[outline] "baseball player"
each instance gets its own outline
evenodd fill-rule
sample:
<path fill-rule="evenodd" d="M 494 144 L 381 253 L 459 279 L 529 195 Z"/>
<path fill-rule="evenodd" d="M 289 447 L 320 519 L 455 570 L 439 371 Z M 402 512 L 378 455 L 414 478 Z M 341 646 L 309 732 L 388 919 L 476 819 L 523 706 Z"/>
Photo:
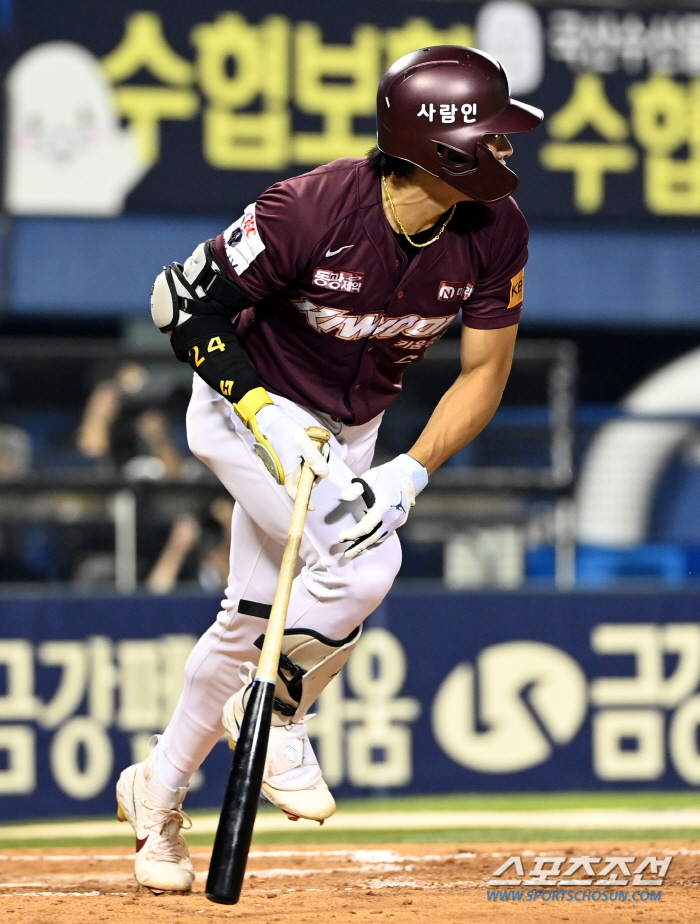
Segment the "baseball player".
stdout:
<path fill-rule="evenodd" d="M 151 296 L 154 323 L 171 337 L 172 350 L 196 372 L 187 417 L 188 443 L 234 497 L 229 581 L 220 613 L 187 660 L 183 693 L 170 722 L 145 761 L 123 770 L 117 786 L 119 816 L 133 825 L 137 839 L 136 879 L 155 890 L 188 891 L 195 877 L 181 829 L 188 820 L 182 809 L 189 780 L 225 730 L 234 745 L 272 604 L 302 462 L 306 460 L 317 476 L 289 606 L 262 795 L 289 815 L 323 821 L 336 809 L 309 742 L 304 720 L 313 702 L 346 662 L 358 640 L 363 620 L 382 602 L 399 569 L 402 554 L 396 533 L 434 470 L 481 431 L 497 409 L 508 376 L 521 308 L 528 235 L 527 223 L 511 197 L 518 181 L 503 161 L 513 151 L 504 134 L 533 130 L 542 120 L 541 111 L 511 99 L 503 67 L 485 53 L 458 46 L 438 46 L 406 54 L 385 73 L 378 90 L 378 144 L 366 159 L 345 158 L 272 186 L 217 238 L 201 244 L 183 265 L 174 262 L 156 278 Z M 462 309 L 462 373 L 440 401 L 417 443 L 389 462 L 372 468 L 373 451 L 383 412 L 400 394 L 403 371 L 453 324 Z M 304 431 L 310 425 L 326 427 L 332 435 L 327 455 L 317 450 Z"/>

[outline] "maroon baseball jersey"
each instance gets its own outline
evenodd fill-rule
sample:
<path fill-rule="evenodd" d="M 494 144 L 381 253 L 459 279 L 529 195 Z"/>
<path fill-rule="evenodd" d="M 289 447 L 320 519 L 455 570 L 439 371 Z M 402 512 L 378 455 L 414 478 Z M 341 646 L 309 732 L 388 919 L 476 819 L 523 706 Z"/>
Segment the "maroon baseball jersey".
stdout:
<path fill-rule="evenodd" d="M 381 412 L 399 395 L 405 364 L 421 360 L 427 348 L 450 327 L 461 307 L 463 324 L 473 328 L 494 329 L 518 323 L 522 304 L 523 268 L 527 260 L 528 225 L 515 202 L 509 198 L 488 205 L 475 202 L 460 203 L 440 239 L 419 251 L 410 263 L 397 243 L 382 206 L 380 180 L 363 159 L 343 159 L 272 186 L 216 240 L 216 250 L 229 268 L 230 277 L 250 296 L 253 304 L 234 320 L 239 337 L 262 382 L 271 391 L 350 424 L 363 424 Z"/>

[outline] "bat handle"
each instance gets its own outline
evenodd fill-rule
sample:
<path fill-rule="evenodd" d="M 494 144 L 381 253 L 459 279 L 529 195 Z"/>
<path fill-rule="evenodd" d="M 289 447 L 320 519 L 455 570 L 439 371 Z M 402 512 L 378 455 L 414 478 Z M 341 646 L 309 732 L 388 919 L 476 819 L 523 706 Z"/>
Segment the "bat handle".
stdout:
<path fill-rule="evenodd" d="M 257 680 L 275 683 L 277 676 L 279 657 L 286 620 L 286 616 L 310 498 L 315 476 L 312 469 L 304 462 L 299 482 L 287 541 L 283 557 L 277 589 L 268 621 L 268 625 L 256 675 Z M 330 440 L 330 433 L 325 428 L 309 427 L 306 432 L 319 448 Z"/>

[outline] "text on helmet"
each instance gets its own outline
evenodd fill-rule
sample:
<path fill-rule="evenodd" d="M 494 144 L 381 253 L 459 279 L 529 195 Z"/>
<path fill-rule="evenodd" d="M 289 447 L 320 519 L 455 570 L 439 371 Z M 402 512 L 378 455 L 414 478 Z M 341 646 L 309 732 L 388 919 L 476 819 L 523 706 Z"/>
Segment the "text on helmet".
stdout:
<path fill-rule="evenodd" d="M 457 106 L 454 104 L 439 104 L 440 120 L 444 124 L 454 123 L 456 119 Z M 477 109 L 477 103 L 464 103 L 460 109 L 465 123 L 472 123 L 476 121 Z M 421 108 L 417 114 L 419 116 L 426 116 L 431 123 L 438 107 L 431 103 L 422 103 Z"/>

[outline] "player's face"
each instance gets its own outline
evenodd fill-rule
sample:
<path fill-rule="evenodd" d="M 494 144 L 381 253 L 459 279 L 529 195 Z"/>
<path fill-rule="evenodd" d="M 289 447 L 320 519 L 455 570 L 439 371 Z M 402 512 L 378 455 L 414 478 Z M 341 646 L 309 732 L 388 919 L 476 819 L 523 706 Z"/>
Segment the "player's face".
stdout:
<path fill-rule="evenodd" d="M 513 149 L 506 135 L 500 134 L 496 135 L 492 134 L 486 134 L 483 139 L 484 142 L 499 160 L 504 160 L 513 153 Z"/>

